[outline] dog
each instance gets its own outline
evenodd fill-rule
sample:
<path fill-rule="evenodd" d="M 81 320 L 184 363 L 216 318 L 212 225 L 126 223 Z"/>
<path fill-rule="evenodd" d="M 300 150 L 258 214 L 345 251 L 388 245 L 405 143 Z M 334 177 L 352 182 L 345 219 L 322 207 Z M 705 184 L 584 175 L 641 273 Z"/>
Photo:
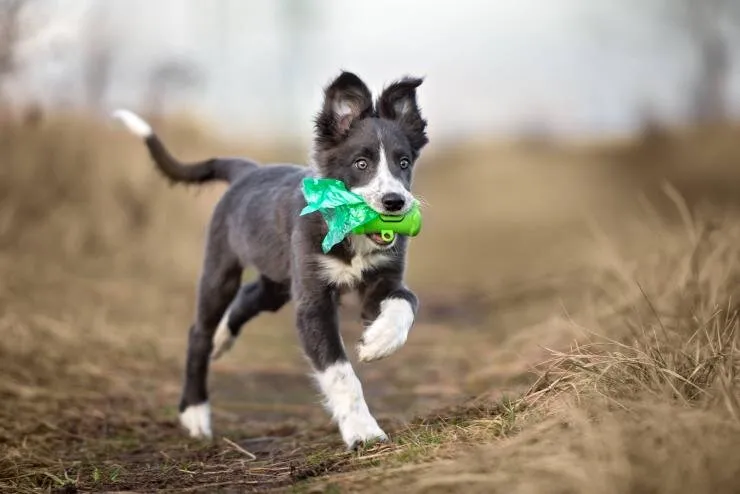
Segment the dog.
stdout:
<path fill-rule="evenodd" d="M 215 158 L 186 165 L 173 157 L 146 121 L 128 110 L 117 110 L 112 116 L 144 141 L 158 170 L 172 182 L 198 184 L 213 181 L 226 181 L 230 185 L 213 210 L 209 224 L 202 270 L 198 284 L 195 322 L 190 328 L 183 388 L 179 407 L 181 423 L 192 437 L 212 437 L 207 381 L 209 363 L 231 348 L 243 325 L 263 311 L 276 312 L 292 299 L 299 338 L 327 407 L 348 449 L 388 439 L 367 406 L 361 384 L 348 359 L 338 325 L 338 304 L 341 295 L 353 289 L 359 294 L 365 328 L 357 349 L 359 360 L 365 363 L 387 357 L 405 344 L 419 307 L 417 296 L 403 283 L 408 238 L 398 235 L 389 243 L 377 235 L 350 235 L 324 255 L 320 245 L 328 227 L 319 212 L 302 216 L 298 215 L 306 204 L 300 184 L 306 176 L 339 179 L 380 214 L 401 215 L 409 211 L 416 200 L 411 192 L 413 169 L 422 149 L 428 143 L 427 122 L 420 113 L 416 92 L 423 78 L 404 77 L 385 87 L 375 101 L 366 84 L 355 74 L 344 71 L 325 87 L 323 105 L 315 120 L 315 133 L 309 166 L 278 164 L 263 166 L 247 159 Z M 253 282 L 241 285 L 242 271 L 252 266 L 259 274 Z"/>

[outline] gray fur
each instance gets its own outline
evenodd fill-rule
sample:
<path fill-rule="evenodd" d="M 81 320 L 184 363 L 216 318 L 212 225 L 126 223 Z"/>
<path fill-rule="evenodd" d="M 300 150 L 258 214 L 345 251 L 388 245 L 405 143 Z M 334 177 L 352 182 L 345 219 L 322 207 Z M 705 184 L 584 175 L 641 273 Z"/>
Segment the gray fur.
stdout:
<path fill-rule="evenodd" d="M 338 326 L 337 307 L 339 298 L 344 291 L 355 287 L 363 300 L 362 318 L 368 323 L 378 316 L 381 302 L 389 297 L 408 300 L 415 313 L 418 305 L 416 297 L 403 283 L 407 238 L 398 237 L 393 245 L 379 245 L 364 237 L 348 237 L 325 255 L 321 250 L 321 242 L 328 229 L 319 213 L 298 216 L 305 204 L 300 185 L 304 176 L 315 175 L 340 179 L 351 189 L 362 190 L 374 187 L 374 194 L 383 196 L 383 184 L 390 180 L 404 189 L 401 199 L 387 194 L 376 201 L 390 206 L 384 213 L 399 212 L 397 201 L 405 211 L 410 206 L 412 165 L 427 141 L 424 122 L 416 103 L 415 90 L 421 79 L 404 79 L 389 86 L 374 105 L 366 85 L 353 74 L 344 72 L 326 88 L 324 105 L 316 120 L 313 167 L 282 164 L 261 167 L 249 160 L 215 158 L 185 166 L 173 158 L 153 132 L 144 139 L 159 170 L 172 181 L 201 183 L 213 180 L 226 180 L 231 184 L 214 209 L 208 230 L 204 262 L 198 288 L 196 318 L 190 330 L 185 379 L 180 410 L 208 402 L 207 376 L 215 329 L 228 308 L 228 330 L 236 337 L 241 326 L 262 311 L 277 311 L 292 297 L 296 308 L 296 322 L 302 347 L 317 372 L 347 359 Z M 359 260 L 367 260 L 356 283 L 340 284 L 325 273 L 327 262 L 349 267 Z M 242 273 L 249 266 L 260 272 L 257 280 L 240 287 Z M 386 182 L 378 182 L 377 178 L 383 157 L 386 168 Z M 361 170 L 357 160 L 364 161 L 366 166 Z"/>

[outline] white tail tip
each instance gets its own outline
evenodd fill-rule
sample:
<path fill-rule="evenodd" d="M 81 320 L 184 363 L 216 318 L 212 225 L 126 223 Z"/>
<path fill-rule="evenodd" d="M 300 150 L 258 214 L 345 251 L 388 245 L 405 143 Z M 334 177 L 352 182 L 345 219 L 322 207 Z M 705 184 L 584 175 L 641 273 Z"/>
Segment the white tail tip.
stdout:
<path fill-rule="evenodd" d="M 112 117 L 122 122 L 130 132 L 144 139 L 150 137 L 153 133 L 151 126 L 139 116 L 128 110 L 120 109 L 113 112 Z"/>

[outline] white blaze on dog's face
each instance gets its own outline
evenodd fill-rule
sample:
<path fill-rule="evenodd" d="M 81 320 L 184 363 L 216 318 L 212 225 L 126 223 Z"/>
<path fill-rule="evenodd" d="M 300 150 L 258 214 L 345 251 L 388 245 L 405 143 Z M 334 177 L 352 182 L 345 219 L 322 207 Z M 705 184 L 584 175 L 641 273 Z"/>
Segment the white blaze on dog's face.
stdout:
<path fill-rule="evenodd" d="M 371 158 L 360 157 L 352 165 L 356 167 L 363 167 L 367 172 L 367 182 L 362 185 L 355 186 L 351 190 L 362 197 L 370 207 L 382 214 L 401 215 L 409 211 L 416 200 L 408 189 L 410 185 L 410 173 L 411 159 L 402 148 L 392 153 L 390 157 L 383 142 L 382 134 L 379 134 L 377 156 L 374 164 L 370 164 Z"/>

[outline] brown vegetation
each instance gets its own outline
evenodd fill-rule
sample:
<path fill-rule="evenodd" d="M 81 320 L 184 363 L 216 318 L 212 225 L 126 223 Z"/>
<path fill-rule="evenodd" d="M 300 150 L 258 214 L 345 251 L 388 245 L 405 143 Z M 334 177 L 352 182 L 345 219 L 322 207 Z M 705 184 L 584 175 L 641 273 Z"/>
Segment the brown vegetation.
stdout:
<path fill-rule="evenodd" d="M 344 452 L 313 391 L 291 325 L 290 309 L 253 321 L 232 354 L 214 366 L 214 412 L 218 438 L 207 444 L 187 440 L 175 422 L 181 363 L 199 266 L 205 222 L 222 186 L 203 189 L 171 188 L 153 171 L 140 144 L 126 134 L 74 116 L 47 117 L 33 128 L 5 122 L 0 134 L 0 491 L 17 492 L 44 490 L 233 490 L 479 492 L 736 492 L 740 487 L 740 410 L 737 281 L 740 276 L 740 224 L 727 199 L 722 209 L 707 203 L 716 183 L 731 184 L 740 177 L 731 165 L 740 156 L 728 131 L 669 134 L 660 144 L 658 159 L 653 144 L 531 148 L 516 145 L 468 143 L 457 148 L 432 149 L 418 169 L 417 189 L 426 201 L 425 230 L 411 248 L 410 282 L 420 293 L 424 308 L 407 346 L 389 360 L 357 367 L 373 407 L 393 441 L 356 453 Z M 162 134 L 184 158 L 215 154 L 242 154 L 273 160 L 299 159 L 248 143 L 232 148 L 192 126 L 164 125 Z M 352 304 L 345 311 L 346 342 L 360 335 Z M 467 245 L 465 256 L 454 255 L 461 240 Z"/>

